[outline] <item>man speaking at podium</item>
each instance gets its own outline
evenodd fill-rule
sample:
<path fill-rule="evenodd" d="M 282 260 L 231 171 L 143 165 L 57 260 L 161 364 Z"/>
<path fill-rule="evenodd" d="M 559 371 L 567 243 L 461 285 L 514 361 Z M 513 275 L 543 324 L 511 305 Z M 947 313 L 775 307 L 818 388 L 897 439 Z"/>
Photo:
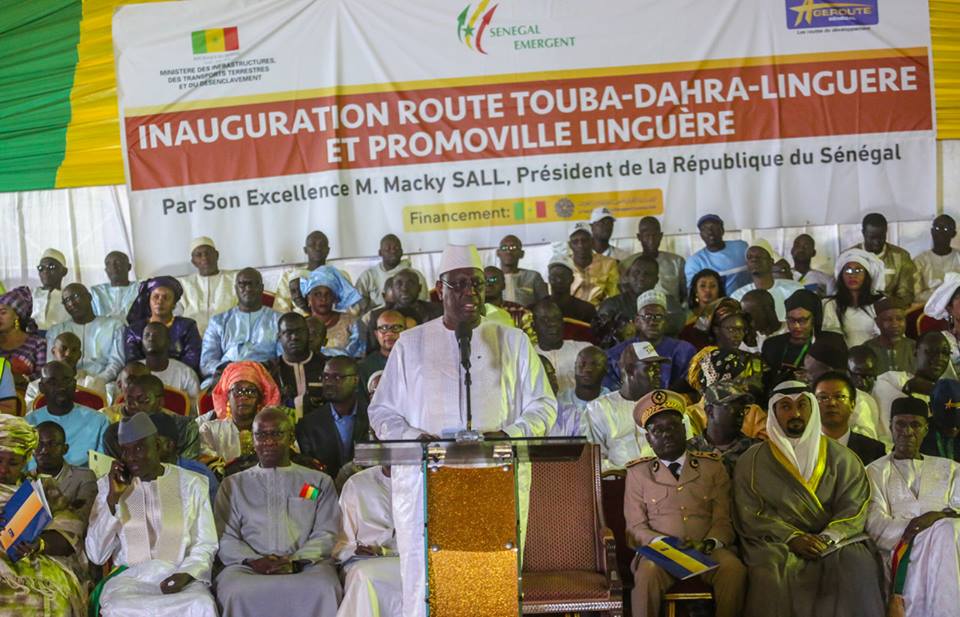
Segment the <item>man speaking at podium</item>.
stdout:
<path fill-rule="evenodd" d="M 471 367 L 472 427 L 489 438 L 545 436 L 556 419 L 556 400 L 549 387 L 542 364 L 524 332 L 482 319 L 485 285 L 482 266 L 476 246 L 448 245 L 442 254 L 436 288 L 443 305 L 443 316 L 402 333 L 390 356 L 369 410 L 370 423 L 380 440 L 451 438 L 467 427 L 467 402 L 461 351 L 466 353 Z M 403 585 L 403 616 L 420 617 L 426 614 L 423 524 L 423 487 L 420 467 L 407 465 L 392 467 L 393 510 Z M 520 467 L 518 481 L 521 528 L 525 530 L 530 478 L 528 466 Z"/>

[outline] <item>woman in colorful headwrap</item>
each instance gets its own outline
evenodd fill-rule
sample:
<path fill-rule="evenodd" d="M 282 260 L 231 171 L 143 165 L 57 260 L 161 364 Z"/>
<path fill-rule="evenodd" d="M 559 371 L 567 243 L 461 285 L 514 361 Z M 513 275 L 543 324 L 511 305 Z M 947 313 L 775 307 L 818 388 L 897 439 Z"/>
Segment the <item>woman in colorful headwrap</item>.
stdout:
<path fill-rule="evenodd" d="M 874 303 L 881 298 L 885 279 L 884 263 L 875 255 L 861 249 L 849 249 L 838 257 L 836 269 L 836 295 L 823 299 L 823 329 L 839 333 L 843 335 L 849 348 L 863 343 L 879 334 L 879 330 L 875 322 L 876 314 Z"/>
<path fill-rule="evenodd" d="M 127 315 L 127 321 L 130 325 L 124 329 L 125 358 L 127 362 L 143 359 L 142 337 L 144 328 L 148 322 L 158 322 L 164 324 L 168 329 L 170 341 L 169 356 L 182 362 L 198 373 L 201 353 L 202 341 L 196 321 L 191 318 L 173 315 L 173 311 L 183 294 L 183 288 L 175 278 L 168 276 L 153 277 L 141 283 L 138 295 Z"/>
<path fill-rule="evenodd" d="M 704 316 L 706 308 L 717 300 L 726 296 L 724 280 L 717 272 L 711 269 L 703 269 L 694 275 L 689 287 L 688 305 L 690 312 L 685 325 L 678 335 L 680 339 L 690 343 L 699 350 L 710 344 L 711 340 L 708 321 Z"/>
<path fill-rule="evenodd" d="M 80 521 L 72 511 L 53 481 L 44 480 L 43 488 L 54 517 L 35 543 L 22 543 L 15 551 L 21 556 L 17 562 L 12 561 L 5 551 L 0 551 L 0 617 L 79 617 L 85 613 L 86 598 L 77 577 L 67 564 L 82 548 L 85 521 Z M 0 510 L 4 507 L 22 483 L 31 479 L 24 472 L 38 442 L 37 432 L 23 418 L 2 414 L 0 418 Z"/>
<path fill-rule="evenodd" d="M 274 380 L 260 363 L 249 361 L 228 364 L 212 392 L 214 409 L 197 419 L 201 444 L 201 460 L 217 473 L 222 473 L 224 466 L 241 456 L 253 454 L 251 429 L 255 415 L 265 406 L 276 406 L 280 404 L 280 392 Z"/>
<path fill-rule="evenodd" d="M 936 288 L 932 293 L 924 308 L 924 313 L 931 318 L 948 321 L 948 329 L 942 332 L 951 347 L 951 361 L 956 372 L 960 376 L 960 272 L 949 272 L 945 274 L 943 283 Z"/>
<path fill-rule="evenodd" d="M 345 278 L 337 269 L 330 266 L 322 266 L 310 272 L 309 276 L 301 278 L 300 286 L 302 295 L 306 298 L 312 315 L 318 318 L 325 324 L 327 331 L 327 344 L 321 351 L 326 355 L 346 355 L 358 358 L 364 357 L 366 353 L 366 337 L 359 319 L 346 311 L 363 300 L 361 294 Z"/>
<path fill-rule="evenodd" d="M 14 289 L 0 296 L 0 356 L 10 361 L 16 383 L 19 388 L 25 388 L 28 382 L 39 378 L 40 370 L 46 362 L 47 349 L 45 337 L 38 335 L 36 324 L 31 317 L 32 309 L 32 296 L 28 287 L 22 286 Z"/>

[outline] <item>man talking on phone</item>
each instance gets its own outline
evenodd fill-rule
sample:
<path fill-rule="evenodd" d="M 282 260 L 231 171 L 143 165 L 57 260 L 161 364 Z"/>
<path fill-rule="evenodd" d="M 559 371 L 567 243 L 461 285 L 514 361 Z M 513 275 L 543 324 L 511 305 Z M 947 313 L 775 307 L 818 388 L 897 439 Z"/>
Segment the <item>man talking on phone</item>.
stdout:
<path fill-rule="evenodd" d="M 121 461 L 115 461 L 109 474 L 98 480 L 98 495 L 93 507 L 86 542 L 86 554 L 93 563 L 103 564 L 110 560 L 116 568 L 103 584 L 100 600 L 100 613 L 105 617 L 217 617 L 216 605 L 208 589 L 213 559 L 218 545 L 206 479 L 201 475 L 161 462 L 157 441 L 157 429 L 147 414 L 141 412 L 120 422 L 118 433 Z"/>

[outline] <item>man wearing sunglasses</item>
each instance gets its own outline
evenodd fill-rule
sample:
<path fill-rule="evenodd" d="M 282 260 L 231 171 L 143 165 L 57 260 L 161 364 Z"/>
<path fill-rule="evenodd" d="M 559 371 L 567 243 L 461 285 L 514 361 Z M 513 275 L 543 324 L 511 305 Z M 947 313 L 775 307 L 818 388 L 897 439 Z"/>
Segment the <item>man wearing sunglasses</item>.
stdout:
<path fill-rule="evenodd" d="M 370 425 L 380 439 L 434 439 L 438 436 L 452 436 L 467 427 L 466 393 L 457 332 L 469 334 L 472 384 L 472 427 L 490 438 L 544 436 L 556 419 L 556 400 L 549 388 L 544 368 L 527 336 L 520 330 L 482 319 L 485 291 L 483 267 L 476 246 L 447 245 L 441 258 L 436 289 L 443 304 L 443 316 L 404 332 L 392 350 L 370 407 Z M 393 507 L 403 586 L 403 616 L 422 617 L 426 611 L 424 602 L 425 572 L 423 549 L 422 475 L 418 466 L 397 466 L 392 468 Z M 522 467 L 518 472 L 521 529 L 521 543 L 525 527 L 530 475 Z"/>
<path fill-rule="evenodd" d="M 933 219 L 931 230 L 932 248 L 917 255 L 914 261 L 917 269 L 916 292 L 915 302 L 924 303 L 928 300 L 933 290 L 937 288 L 943 281 L 946 272 L 953 272 L 960 271 L 960 251 L 952 248 L 951 244 L 956 235 L 956 222 L 950 215 L 942 214 Z"/>
<path fill-rule="evenodd" d="M 407 319 L 400 311 L 389 309 L 380 313 L 376 321 L 374 332 L 378 345 L 376 349 L 370 353 L 358 364 L 358 372 L 360 379 L 360 387 L 366 396 L 366 384 L 371 375 L 378 371 L 382 371 L 385 367 L 389 356 L 402 332 L 407 329 Z"/>
<path fill-rule="evenodd" d="M 40 330 L 47 330 L 53 325 L 67 320 L 71 317 L 62 303 L 61 290 L 62 282 L 67 273 L 66 260 L 63 253 L 50 247 L 42 255 L 36 269 L 42 286 L 32 289 L 32 317 Z"/>

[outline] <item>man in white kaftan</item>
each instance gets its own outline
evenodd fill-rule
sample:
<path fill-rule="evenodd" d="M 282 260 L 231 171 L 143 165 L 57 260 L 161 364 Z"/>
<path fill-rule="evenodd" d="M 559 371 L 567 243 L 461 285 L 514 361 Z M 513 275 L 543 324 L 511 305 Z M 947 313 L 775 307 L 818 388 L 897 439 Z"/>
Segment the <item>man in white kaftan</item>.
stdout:
<path fill-rule="evenodd" d="M 191 242 L 191 261 L 198 272 L 176 279 L 182 284 L 183 294 L 178 304 L 182 316 L 194 319 L 202 336 L 205 331 L 211 316 L 224 312 L 236 305 L 235 283 L 236 273 L 220 270 L 218 264 L 219 254 L 215 247 L 213 240 L 207 237 L 198 237 Z"/>
<path fill-rule="evenodd" d="M 391 468 L 379 466 L 362 470 L 349 478 L 344 485 L 340 496 L 341 532 L 333 555 L 342 566 L 344 574 L 344 596 L 338 611 L 338 617 L 402 617 L 400 562 L 398 555 L 392 509 Z"/>
<path fill-rule="evenodd" d="M 902 593 L 906 617 L 946 617 L 957 614 L 960 606 L 960 484 L 960 465 L 948 459 L 920 454 L 920 445 L 928 427 L 926 403 L 916 398 L 901 398 L 893 402 L 891 423 L 895 450 L 866 467 L 871 489 L 866 528 L 882 553 L 888 582 L 896 574 L 891 571 L 891 555 L 901 540 L 913 540 Z"/>
<path fill-rule="evenodd" d="M 546 435 L 556 419 L 556 405 L 542 365 L 526 335 L 520 330 L 481 320 L 484 294 L 484 277 L 479 256 L 474 246 L 447 246 L 441 260 L 439 285 L 445 315 L 402 333 L 389 358 L 384 373 L 368 412 L 371 426 L 380 439 L 428 439 L 432 436 L 451 436 L 466 427 L 466 407 L 463 375 L 455 329 L 462 322 L 473 328 L 471 357 L 473 429 L 494 437 L 533 437 Z M 393 509 L 401 567 L 404 617 L 425 616 L 425 570 L 423 550 L 423 488 L 421 472 L 418 466 L 400 466 L 392 468 Z M 529 497 L 529 466 L 523 466 L 517 471 L 522 543 Z"/>
<path fill-rule="evenodd" d="M 106 617 L 217 617 L 216 605 L 208 589 L 214 555 L 217 549 L 217 536 L 209 499 L 207 478 L 176 466 L 160 463 L 155 425 L 143 412 L 121 422 L 118 434 L 123 464 L 116 460 L 110 473 L 98 480 L 98 494 L 92 509 L 85 545 L 88 558 L 95 564 L 111 563 L 128 568 L 106 581 L 100 598 L 101 614 Z"/>

